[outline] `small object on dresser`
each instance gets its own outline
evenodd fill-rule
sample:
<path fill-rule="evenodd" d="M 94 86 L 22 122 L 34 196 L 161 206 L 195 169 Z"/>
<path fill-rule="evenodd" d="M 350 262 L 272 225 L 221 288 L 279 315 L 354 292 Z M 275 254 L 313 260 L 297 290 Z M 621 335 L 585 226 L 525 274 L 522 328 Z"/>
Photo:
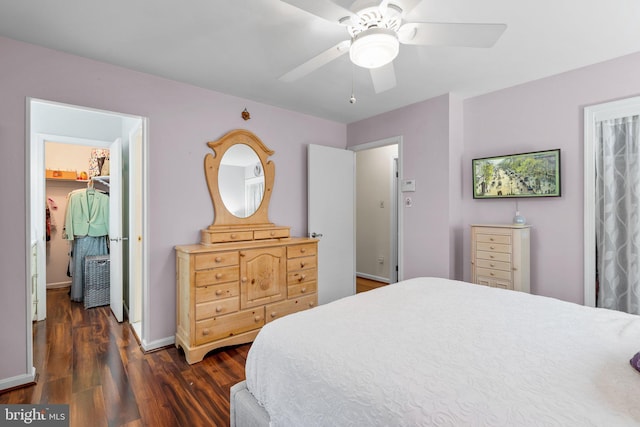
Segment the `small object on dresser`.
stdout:
<path fill-rule="evenodd" d="M 522 225 L 526 224 L 526 218 L 521 215 L 519 211 L 516 211 L 515 215 L 513 219 L 513 224 L 516 225 Z"/>

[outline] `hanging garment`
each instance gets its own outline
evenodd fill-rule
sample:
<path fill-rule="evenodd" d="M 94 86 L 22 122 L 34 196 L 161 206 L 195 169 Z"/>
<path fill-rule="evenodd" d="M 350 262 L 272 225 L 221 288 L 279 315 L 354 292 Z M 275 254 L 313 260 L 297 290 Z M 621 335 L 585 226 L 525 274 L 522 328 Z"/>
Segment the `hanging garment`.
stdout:
<path fill-rule="evenodd" d="M 46 206 L 46 241 L 50 241 L 51 239 L 51 213 L 49 207 L 50 206 Z"/>
<path fill-rule="evenodd" d="M 106 236 L 95 237 L 89 236 L 77 236 L 73 241 L 73 261 L 71 262 L 72 280 L 70 295 L 71 301 L 82 302 L 84 297 L 84 283 L 85 279 L 84 272 L 84 261 L 87 256 L 100 255 L 105 255 L 109 252 L 107 251 Z"/>
<path fill-rule="evenodd" d="M 108 235 L 109 215 L 109 197 L 106 195 L 92 188 L 84 190 L 70 192 L 65 215 L 64 239 L 73 240 L 77 236 L 88 236 L 95 237 Z"/>

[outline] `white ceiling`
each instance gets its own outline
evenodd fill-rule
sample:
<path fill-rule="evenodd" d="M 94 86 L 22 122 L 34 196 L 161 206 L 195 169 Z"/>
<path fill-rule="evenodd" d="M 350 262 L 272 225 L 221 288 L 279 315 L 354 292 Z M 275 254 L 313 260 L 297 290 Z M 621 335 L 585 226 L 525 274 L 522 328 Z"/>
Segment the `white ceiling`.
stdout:
<path fill-rule="evenodd" d="M 466 98 L 640 51 L 640 0 L 423 0 L 406 17 L 408 21 L 506 23 L 508 28 L 493 48 L 430 47 L 402 45 L 394 64 L 398 83 L 395 88 L 380 94 L 374 94 L 368 71 L 351 65 L 347 54 L 293 83 L 280 82 L 277 77 L 347 37 L 345 28 L 317 17 L 278 0 L 121 0 L 99 1 L 73 0 L 0 0 L 0 35 L 222 92 L 340 122 L 349 123 L 450 92 Z M 352 76 L 357 103 L 349 104 L 352 87 Z M 353 0 L 335 0 L 343 7 L 349 7 Z M 403 0 L 391 1 L 402 6 Z"/>

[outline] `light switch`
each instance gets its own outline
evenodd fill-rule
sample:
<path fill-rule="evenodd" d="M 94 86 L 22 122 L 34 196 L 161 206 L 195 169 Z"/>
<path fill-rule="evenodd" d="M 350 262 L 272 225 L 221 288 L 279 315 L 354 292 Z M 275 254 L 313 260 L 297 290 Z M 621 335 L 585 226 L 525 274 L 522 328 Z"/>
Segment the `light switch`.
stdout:
<path fill-rule="evenodd" d="M 406 179 L 401 181 L 401 191 L 404 192 L 415 192 L 416 190 L 416 183 L 414 179 Z"/>
<path fill-rule="evenodd" d="M 405 207 L 412 207 L 412 198 L 410 197 L 406 197 L 405 200 Z"/>

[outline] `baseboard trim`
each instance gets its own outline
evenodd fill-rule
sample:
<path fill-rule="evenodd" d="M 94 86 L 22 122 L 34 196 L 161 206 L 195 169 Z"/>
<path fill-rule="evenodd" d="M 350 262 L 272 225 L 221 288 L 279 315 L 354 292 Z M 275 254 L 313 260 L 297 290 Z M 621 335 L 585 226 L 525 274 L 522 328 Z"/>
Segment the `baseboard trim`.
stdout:
<path fill-rule="evenodd" d="M 50 283 L 46 284 L 46 289 L 52 289 L 63 288 L 71 286 L 72 282 L 70 281 L 66 282 L 58 282 Z"/>
<path fill-rule="evenodd" d="M 0 379 L 0 392 L 8 391 L 16 388 L 30 385 L 35 384 L 36 374 L 35 366 L 31 368 L 31 373 L 24 374 L 4 379 Z"/>
<path fill-rule="evenodd" d="M 149 342 L 145 340 L 142 340 L 141 347 L 144 352 L 150 352 L 162 349 L 171 346 L 175 344 L 175 335 L 170 337 L 162 338 L 162 339 Z"/>
<path fill-rule="evenodd" d="M 362 273 L 356 272 L 356 277 L 372 280 L 384 283 L 391 283 L 389 278 L 372 275 L 366 273 Z"/>

